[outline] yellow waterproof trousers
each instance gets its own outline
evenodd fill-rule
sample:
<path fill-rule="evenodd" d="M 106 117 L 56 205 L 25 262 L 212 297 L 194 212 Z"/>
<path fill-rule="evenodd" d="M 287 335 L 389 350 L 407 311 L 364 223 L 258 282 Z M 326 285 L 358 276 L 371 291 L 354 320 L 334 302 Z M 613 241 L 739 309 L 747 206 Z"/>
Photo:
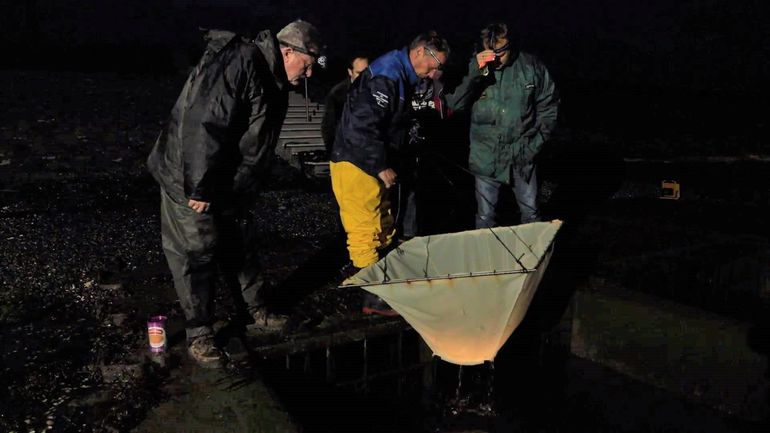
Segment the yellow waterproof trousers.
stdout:
<path fill-rule="evenodd" d="M 363 268 L 377 262 L 379 258 L 377 250 L 386 247 L 390 244 L 395 233 L 394 220 L 391 210 L 391 206 L 385 186 L 377 179 L 366 173 L 351 163 L 343 161 L 330 163 L 330 172 L 333 191 L 340 208 L 341 221 L 347 234 L 347 242 L 350 258 L 354 266 Z"/>

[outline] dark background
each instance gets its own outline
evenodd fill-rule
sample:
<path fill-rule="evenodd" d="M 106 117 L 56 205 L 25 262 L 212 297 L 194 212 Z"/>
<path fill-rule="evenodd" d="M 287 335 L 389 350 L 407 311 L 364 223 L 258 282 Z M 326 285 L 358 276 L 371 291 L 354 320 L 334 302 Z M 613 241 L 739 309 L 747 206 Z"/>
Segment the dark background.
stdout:
<path fill-rule="evenodd" d="M 563 97 L 560 125 L 567 128 L 596 129 L 608 134 L 621 133 L 626 139 L 672 136 L 680 139 L 653 149 L 643 149 L 646 145 L 624 143 L 623 154 L 630 156 L 697 154 L 747 154 L 768 153 L 760 139 L 767 131 L 765 114 L 770 87 L 765 79 L 770 73 L 770 7 L 762 0 L 651 0 L 647 2 L 598 0 L 511 0 L 496 2 L 379 1 L 235 0 L 35 0 L 3 1 L 0 17 L 0 46 L 4 47 L 0 68 L 13 69 L 112 71 L 131 73 L 177 73 L 195 63 L 203 46 L 198 27 L 231 29 L 250 36 L 267 27 L 275 32 L 294 18 L 308 19 L 319 27 L 328 44 L 329 68 L 310 81 L 326 89 L 344 76 L 345 60 L 352 54 L 362 52 L 375 56 L 406 44 L 419 32 L 433 28 L 447 37 L 454 52 L 446 78 L 450 89 L 463 74 L 481 26 L 491 21 L 506 20 L 519 33 L 524 49 L 541 56 L 555 77 Z"/>
<path fill-rule="evenodd" d="M 620 133 L 627 138 L 667 135 L 682 138 L 679 142 L 650 150 L 626 144 L 623 153 L 632 157 L 647 153 L 682 154 L 745 154 L 768 153 L 760 139 L 767 131 L 765 114 L 770 87 L 765 79 L 770 73 L 770 7 L 762 0 L 651 0 L 647 2 L 598 0 L 518 0 L 499 2 L 382 1 L 232 0 L 35 0 L 3 1 L 0 17 L 0 44 L 4 49 L 0 65 L 8 69 L 111 71 L 131 73 L 173 73 L 183 71 L 197 60 L 203 44 L 197 27 L 226 28 L 251 36 L 265 27 L 277 32 L 286 23 L 300 17 L 316 24 L 327 39 L 330 68 L 318 74 L 313 84 L 325 89 L 343 77 L 346 58 L 360 51 L 374 56 L 406 44 L 419 32 L 433 28 L 447 37 L 454 52 L 446 78 L 450 90 L 464 72 L 480 28 L 489 21 L 502 20 L 511 23 L 520 36 L 523 48 L 543 58 L 554 76 L 563 96 L 561 127 L 600 130 L 607 134 Z M 692 143 L 706 137 L 710 143 Z"/>
<path fill-rule="evenodd" d="M 143 163 L 180 89 L 188 68 L 198 60 L 203 44 L 198 27 L 227 28 L 251 35 L 267 27 L 275 32 L 296 17 L 315 22 L 328 41 L 330 68 L 309 80 L 318 91 L 343 78 L 347 56 L 363 51 L 374 56 L 407 43 L 419 32 L 434 28 L 445 35 L 454 49 L 446 79 L 450 89 L 464 72 L 480 28 L 490 21 L 506 20 L 520 33 L 524 49 L 540 56 L 552 71 L 562 96 L 559 127 L 544 152 L 542 171 L 545 216 L 567 220 L 560 240 L 539 298 L 510 348 L 534 364 L 539 331 L 554 326 L 577 287 L 615 284 L 742 320 L 757 320 L 748 341 L 764 357 L 769 352 L 766 298 L 767 258 L 769 188 L 765 162 L 625 162 L 622 157 L 650 158 L 768 155 L 769 32 L 767 1 L 665 0 L 505 0 L 490 2 L 243 0 L 0 0 L 0 241 L 0 293 L 9 344 L 1 344 L 11 385 L 0 388 L 0 426 L 9 419 L 14 430 L 45 425 L 44 415 L 26 425 L 27 414 L 61 397 L 69 402 L 53 412 L 69 416 L 70 424 L 57 420 L 57 430 L 81 432 L 86 421 L 96 430 L 137 425 L 162 396 L 154 380 L 127 390 L 96 410 L 74 400 L 67 389 L 81 389 L 85 366 L 131 362 L 131 350 L 145 347 L 144 310 L 174 312 L 171 284 L 160 248 L 156 187 Z M 660 393 L 628 388 L 617 378 L 600 383 L 574 375 L 567 379 L 559 357 L 554 356 L 526 377 L 508 376 L 514 390 L 526 386 L 540 394 L 512 406 L 539 419 L 569 422 L 597 431 L 672 431 L 668 420 L 663 430 L 632 425 L 672 401 Z M 302 272 L 289 272 L 313 254 L 329 259 L 317 241 L 334 232 L 332 196 L 301 190 L 297 184 L 276 177 L 256 207 L 268 278 L 301 280 Z M 467 150 L 467 125 L 449 124 L 446 133 L 455 143 L 437 140 L 442 159 L 422 159 L 442 169 L 424 178 L 430 200 L 424 208 L 433 233 L 471 228 L 474 208 L 472 177 L 462 170 Z M 127 291 L 89 290 L 110 268 L 128 266 Z M 657 200 L 661 179 L 675 179 L 683 183 L 682 201 Z M 127 328 L 99 324 L 106 314 L 131 312 L 135 303 L 143 303 Z M 579 390 L 566 405 L 544 395 L 568 383 Z M 687 407 L 676 426 L 698 417 L 698 427 L 715 420 Z M 603 413 L 618 419 L 618 428 L 601 418 Z"/>

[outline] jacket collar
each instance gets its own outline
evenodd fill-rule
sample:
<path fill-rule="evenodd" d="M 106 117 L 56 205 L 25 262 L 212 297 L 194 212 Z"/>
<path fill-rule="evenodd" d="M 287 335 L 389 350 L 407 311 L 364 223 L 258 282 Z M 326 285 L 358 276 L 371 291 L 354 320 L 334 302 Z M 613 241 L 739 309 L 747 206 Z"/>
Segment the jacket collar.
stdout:
<path fill-rule="evenodd" d="M 399 84 L 399 97 L 404 99 L 407 90 L 412 91 L 419 81 L 419 80 L 409 59 L 408 50 L 409 49 L 405 48 L 400 50 L 393 50 L 385 54 L 378 58 L 369 66 L 368 70 L 372 76 L 384 76 Z"/>
<path fill-rule="evenodd" d="M 397 51 L 396 57 L 403 67 L 406 73 L 406 77 L 410 85 L 414 86 L 418 84 L 419 79 L 409 58 L 409 51 L 407 47 Z"/>

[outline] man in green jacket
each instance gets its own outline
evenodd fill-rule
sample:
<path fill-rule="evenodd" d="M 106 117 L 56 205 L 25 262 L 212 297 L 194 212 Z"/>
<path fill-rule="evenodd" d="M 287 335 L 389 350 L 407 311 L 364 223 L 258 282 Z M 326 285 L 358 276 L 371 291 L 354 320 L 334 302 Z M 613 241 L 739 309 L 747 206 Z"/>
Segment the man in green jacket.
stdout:
<path fill-rule="evenodd" d="M 501 185 L 511 185 L 520 210 L 522 224 L 540 220 L 536 198 L 538 189 L 535 158 L 544 143 L 550 136 L 556 125 L 559 98 L 554 83 L 545 66 L 533 55 L 515 49 L 513 38 L 506 24 L 494 23 L 481 30 L 481 38 L 484 50 L 476 54 L 471 61 L 468 74 L 452 95 L 447 97 L 449 108 L 458 111 L 471 109 L 469 169 L 474 173 L 477 205 L 476 229 L 496 226 L 495 211 Z"/>

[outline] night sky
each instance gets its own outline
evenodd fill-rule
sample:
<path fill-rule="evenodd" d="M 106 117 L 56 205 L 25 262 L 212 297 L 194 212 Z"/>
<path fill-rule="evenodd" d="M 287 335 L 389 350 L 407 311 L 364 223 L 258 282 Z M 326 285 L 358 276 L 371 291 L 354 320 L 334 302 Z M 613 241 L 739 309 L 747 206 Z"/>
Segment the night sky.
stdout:
<path fill-rule="evenodd" d="M 633 84 L 636 80 L 646 79 L 661 86 L 688 87 L 702 90 L 715 89 L 757 91 L 751 83 L 764 81 L 770 71 L 770 24 L 767 19 L 768 6 L 762 0 L 653 0 L 642 2 L 627 0 L 515 0 L 489 4 L 487 9 L 482 2 L 393 1 L 213 0 L 106 0 L 86 2 L 79 0 L 24 0 L 16 2 L 3 1 L 3 13 L 0 17 L 0 40 L 11 55 L 4 56 L 11 66 L 73 67 L 77 58 L 83 68 L 124 66 L 119 58 L 121 53 L 135 61 L 137 47 L 161 51 L 190 49 L 197 37 L 195 29 L 200 26 L 225 28 L 251 34 L 265 27 L 276 30 L 293 18 L 301 17 L 315 23 L 326 37 L 331 58 L 344 57 L 360 49 L 375 54 L 406 43 L 417 33 L 426 29 L 435 29 L 447 36 L 463 64 L 481 25 L 499 19 L 511 22 L 520 33 L 525 47 L 545 58 L 560 74 L 576 80 L 603 80 Z M 150 69 L 166 66 L 140 60 L 132 69 Z M 90 51 L 98 46 L 108 52 Z M 98 58 L 109 60 L 99 65 Z"/>
<path fill-rule="evenodd" d="M 433 28 L 446 36 L 454 50 L 446 80 L 451 88 L 463 73 L 481 27 L 492 20 L 509 21 L 519 34 L 524 49 L 540 56 L 551 70 L 565 98 L 564 113 L 567 123 L 596 121 L 603 111 L 629 111 L 627 118 L 639 118 L 635 128 L 679 128 L 683 111 L 691 133 L 719 123 L 723 134 L 733 130 L 760 136 L 766 129 L 763 113 L 770 87 L 765 79 L 770 73 L 770 25 L 767 2 L 759 0 L 651 0 L 643 2 L 627 0 L 508 0 L 504 2 L 373 1 L 241 0 L 26 0 L 14 2 L 4 0 L 0 17 L 0 42 L 6 50 L 2 60 L 4 68 L 165 73 L 183 71 L 197 60 L 202 44 L 197 27 L 224 28 L 251 35 L 266 27 L 275 31 L 296 17 L 314 22 L 326 37 L 330 68 L 317 76 L 315 83 L 327 88 L 344 76 L 345 59 L 354 53 L 379 54 L 407 43 L 419 32 Z M 646 111 L 656 110 L 676 105 L 668 119 L 641 119 Z M 641 97 L 628 108 L 612 106 Z M 638 104 L 649 105 L 651 98 L 656 106 L 646 110 Z"/>

